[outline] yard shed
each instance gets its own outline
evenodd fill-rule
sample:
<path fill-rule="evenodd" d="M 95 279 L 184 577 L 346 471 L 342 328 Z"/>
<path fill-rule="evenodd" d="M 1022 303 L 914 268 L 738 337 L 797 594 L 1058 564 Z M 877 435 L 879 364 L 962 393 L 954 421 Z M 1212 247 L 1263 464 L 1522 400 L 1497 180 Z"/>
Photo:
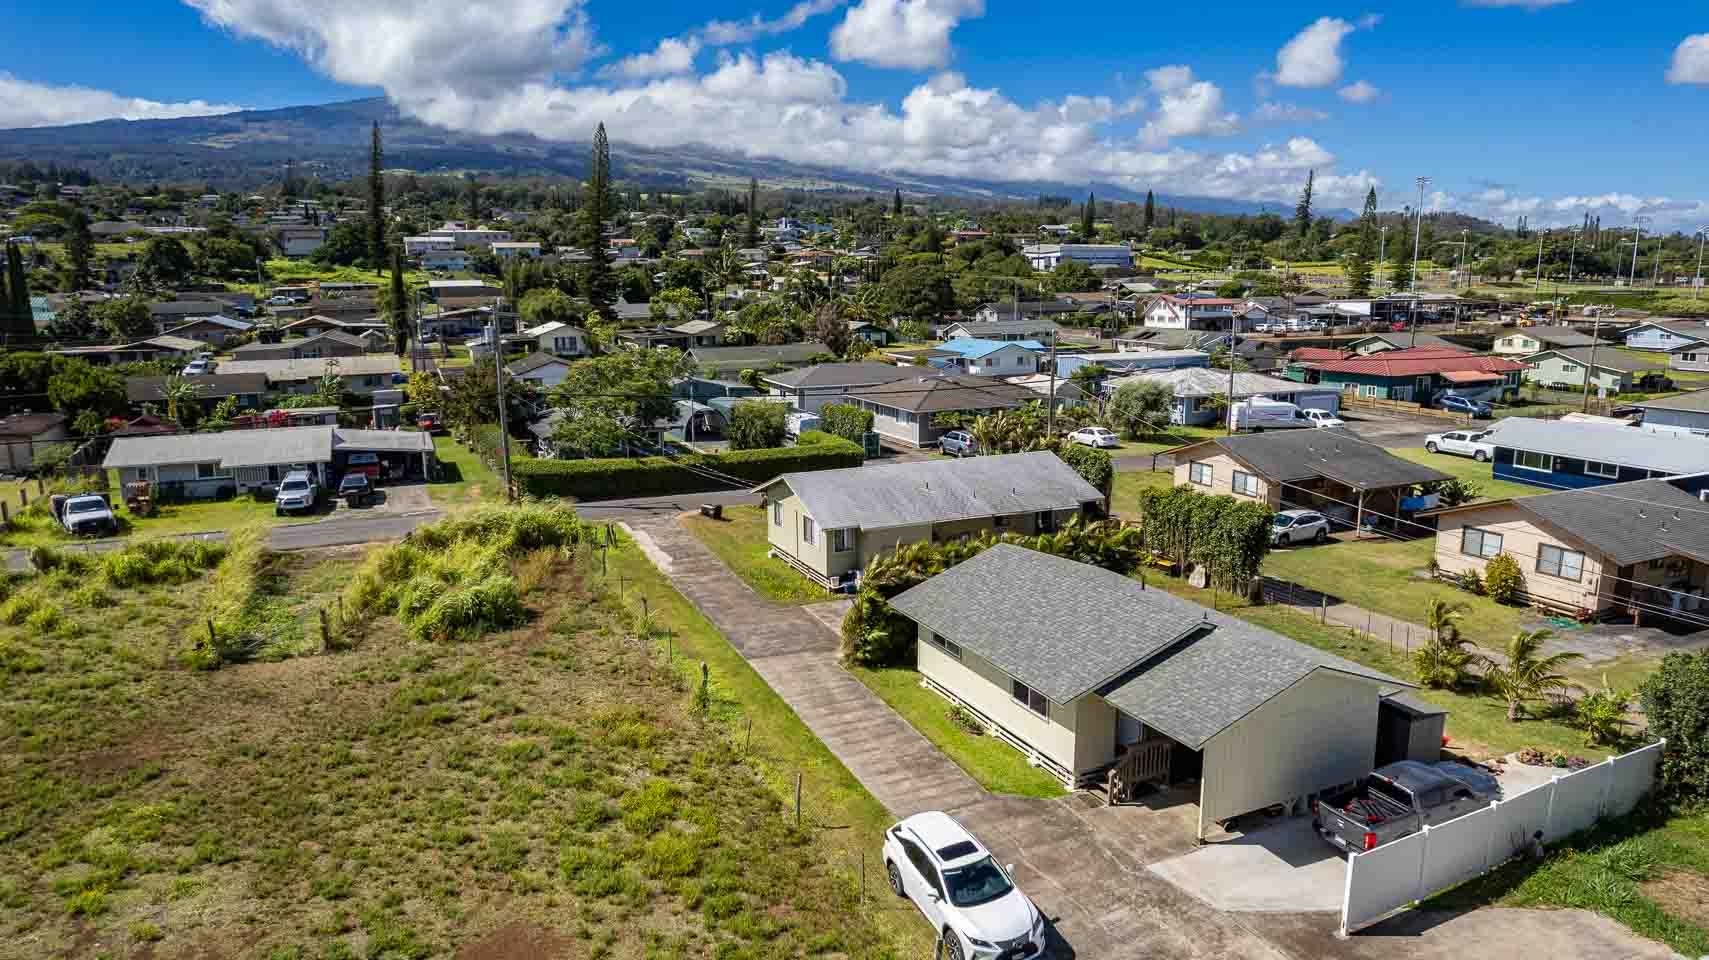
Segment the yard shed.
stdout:
<path fill-rule="evenodd" d="M 1128 782 L 1200 783 L 1198 836 L 1205 836 L 1211 823 L 1274 805 L 1297 806 L 1316 793 L 1356 780 L 1374 767 L 1381 696 L 1410 685 L 1107 570 L 1002 543 L 895 597 L 890 605 L 918 625 L 918 667 L 926 685 L 969 710 L 996 735 L 1072 786 L 1100 782 L 1112 770 Z"/>

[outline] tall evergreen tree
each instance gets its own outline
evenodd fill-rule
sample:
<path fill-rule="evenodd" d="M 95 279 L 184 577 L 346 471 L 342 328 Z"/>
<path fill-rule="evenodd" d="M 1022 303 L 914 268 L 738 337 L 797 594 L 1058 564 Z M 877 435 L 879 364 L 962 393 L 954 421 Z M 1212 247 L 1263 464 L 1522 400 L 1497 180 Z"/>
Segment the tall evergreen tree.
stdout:
<path fill-rule="evenodd" d="M 1358 240 L 1354 250 L 1348 259 L 1346 273 L 1349 286 L 1353 297 L 1366 297 L 1370 295 L 1373 276 L 1373 265 L 1378 253 L 1377 195 L 1373 186 L 1368 191 L 1358 228 Z"/>
<path fill-rule="evenodd" d="M 1149 233 L 1155 223 L 1155 200 L 1153 192 L 1148 189 L 1144 203 L 1143 212 L 1143 232 Z"/>
<path fill-rule="evenodd" d="M 373 266 L 377 275 L 383 271 L 386 263 L 386 226 L 384 210 L 385 190 L 383 175 L 383 153 L 381 133 L 377 121 L 372 122 L 368 180 L 367 216 L 368 220 L 366 241 L 368 260 Z"/>
<path fill-rule="evenodd" d="M 471 227 L 477 226 L 483 218 L 481 187 L 474 174 L 467 174 L 465 181 L 465 206 Z"/>
<path fill-rule="evenodd" d="M 391 245 L 391 272 L 389 284 L 389 324 L 394 344 L 395 355 L 402 358 L 408 350 L 411 331 L 410 304 L 404 281 L 403 249 L 401 243 Z"/>
<path fill-rule="evenodd" d="M 750 178 L 746 201 L 746 222 L 744 238 L 744 246 L 751 248 L 758 246 L 760 237 L 757 208 L 757 179 Z"/>
<path fill-rule="evenodd" d="M 32 341 L 36 336 L 29 294 L 28 281 L 21 250 L 17 244 L 6 243 L 4 323 L 0 328 L 0 335 L 8 345 Z"/>
<path fill-rule="evenodd" d="M 1308 170 L 1308 179 L 1296 205 L 1294 216 L 1295 227 L 1299 239 L 1304 240 L 1309 236 L 1313 220 L 1312 211 L 1314 184 L 1314 170 Z"/>
<path fill-rule="evenodd" d="M 1095 236 L 1095 199 L 1093 194 L 1089 193 L 1082 212 L 1081 223 L 1081 233 L 1083 238 L 1089 241 Z"/>
<path fill-rule="evenodd" d="M 92 287 L 93 275 L 92 265 L 95 252 L 95 242 L 88 217 L 81 208 L 74 209 L 68 221 L 68 231 L 64 243 L 67 265 L 64 281 L 66 288 L 72 292 Z"/>
<path fill-rule="evenodd" d="M 892 212 L 893 216 L 900 217 L 903 210 L 903 203 L 899 188 L 896 188 L 893 193 Z"/>
<path fill-rule="evenodd" d="M 612 210 L 609 145 L 604 125 L 599 123 L 593 142 L 588 191 L 582 210 L 582 243 L 590 258 L 586 265 L 584 293 L 592 308 L 606 321 L 614 319 L 611 307 L 616 299 L 616 282 L 612 273 L 610 255 L 603 233 L 604 225 Z"/>

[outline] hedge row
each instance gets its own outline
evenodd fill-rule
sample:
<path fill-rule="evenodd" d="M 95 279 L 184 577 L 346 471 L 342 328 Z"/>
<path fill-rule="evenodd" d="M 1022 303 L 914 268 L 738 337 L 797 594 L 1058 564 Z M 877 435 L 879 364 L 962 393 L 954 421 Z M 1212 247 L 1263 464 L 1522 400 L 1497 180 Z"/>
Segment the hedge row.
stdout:
<path fill-rule="evenodd" d="M 697 470 L 726 475 L 747 485 L 756 485 L 788 472 L 822 470 L 858 466 L 863 462 L 863 448 L 840 438 L 830 438 L 823 442 L 797 446 L 737 451 L 717 455 L 703 454 L 663 457 L 563 460 L 531 459 L 513 463 L 513 478 L 523 495 L 571 497 L 583 500 L 664 495 L 736 488 L 734 483 L 720 481 Z"/>

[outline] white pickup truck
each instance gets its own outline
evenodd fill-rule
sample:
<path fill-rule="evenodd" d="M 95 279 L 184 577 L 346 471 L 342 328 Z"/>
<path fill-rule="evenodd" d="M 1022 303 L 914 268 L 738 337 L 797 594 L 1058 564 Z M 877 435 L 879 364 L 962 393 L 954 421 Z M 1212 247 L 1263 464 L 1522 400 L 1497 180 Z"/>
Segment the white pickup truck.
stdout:
<path fill-rule="evenodd" d="M 105 496 L 98 494 L 84 494 L 65 497 L 54 496 L 52 503 L 53 513 L 63 528 L 74 536 L 91 536 L 114 535 L 118 533 L 118 523 Z"/>
<path fill-rule="evenodd" d="M 1495 445 L 1485 439 L 1491 431 L 1484 431 L 1455 431 L 1430 435 L 1426 438 L 1425 449 L 1432 453 L 1447 453 L 1470 457 L 1479 462 L 1487 462 L 1494 458 Z"/>

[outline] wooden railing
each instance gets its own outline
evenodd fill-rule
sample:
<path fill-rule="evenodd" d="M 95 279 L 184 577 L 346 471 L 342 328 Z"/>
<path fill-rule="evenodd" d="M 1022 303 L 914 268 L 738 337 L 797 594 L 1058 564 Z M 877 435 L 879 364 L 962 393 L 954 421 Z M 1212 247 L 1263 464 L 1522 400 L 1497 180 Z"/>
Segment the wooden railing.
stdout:
<path fill-rule="evenodd" d="M 1112 805 L 1130 801 L 1135 797 L 1138 787 L 1148 783 L 1168 783 L 1173 742 L 1167 738 L 1155 737 L 1130 745 L 1125 753 L 1110 770 L 1106 779 L 1107 802 Z"/>

